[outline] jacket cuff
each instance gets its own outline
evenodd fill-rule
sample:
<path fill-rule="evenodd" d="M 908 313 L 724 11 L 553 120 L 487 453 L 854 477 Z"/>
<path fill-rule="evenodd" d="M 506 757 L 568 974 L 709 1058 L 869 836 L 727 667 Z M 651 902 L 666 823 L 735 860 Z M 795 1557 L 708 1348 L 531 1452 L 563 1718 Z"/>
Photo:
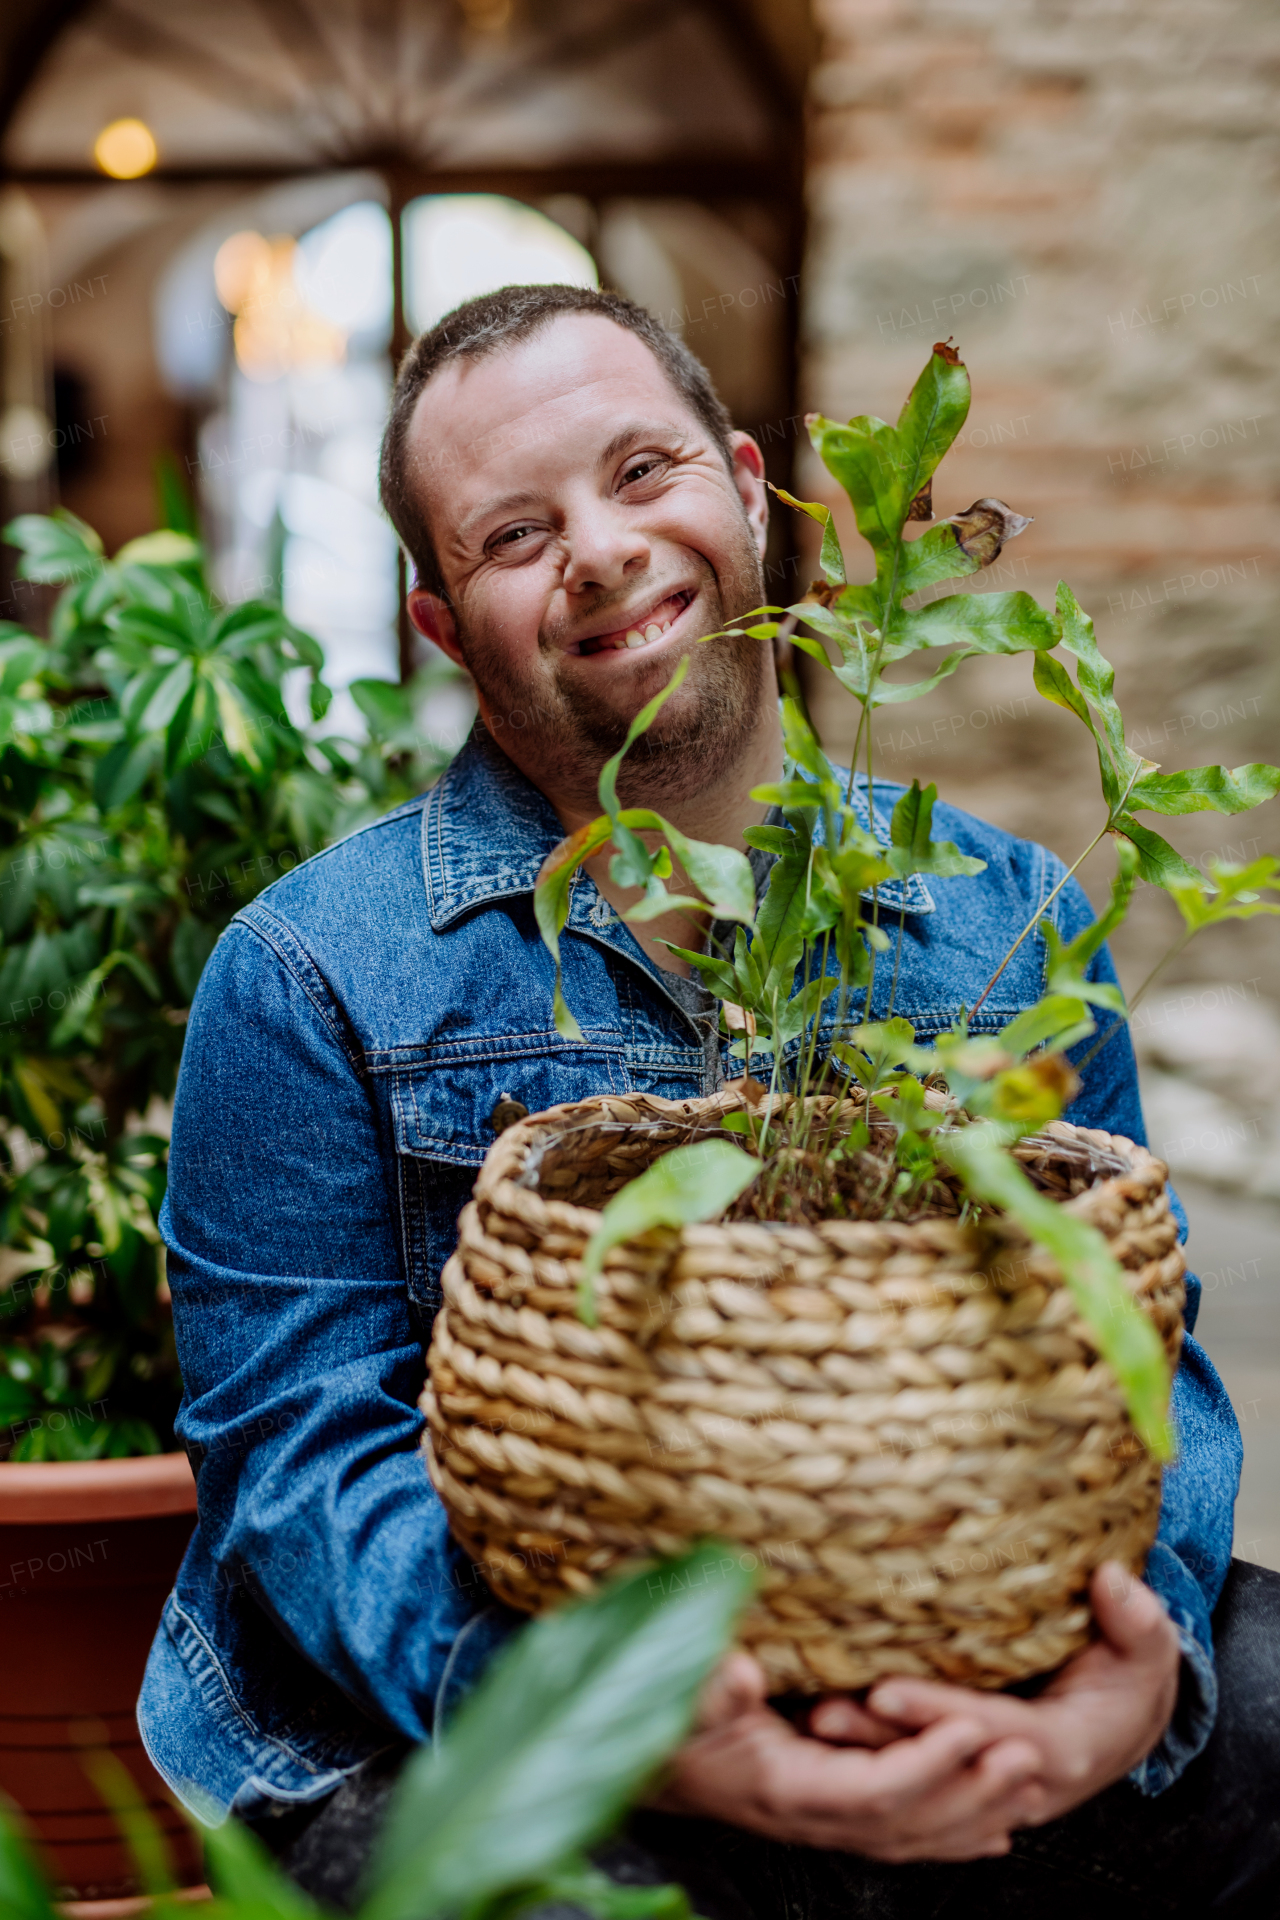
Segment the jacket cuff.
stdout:
<path fill-rule="evenodd" d="M 1176 1781 L 1189 1763 L 1205 1749 L 1215 1724 L 1218 1700 L 1218 1683 L 1212 1659 L 1186 1629 L 1178 1627 L 1182 1656 L 1177 1703 L 1169 1725 L 1157 1746 L 1131 1771 L 1129 1778 L 1142 1794 L 1152 1798 Z"/>

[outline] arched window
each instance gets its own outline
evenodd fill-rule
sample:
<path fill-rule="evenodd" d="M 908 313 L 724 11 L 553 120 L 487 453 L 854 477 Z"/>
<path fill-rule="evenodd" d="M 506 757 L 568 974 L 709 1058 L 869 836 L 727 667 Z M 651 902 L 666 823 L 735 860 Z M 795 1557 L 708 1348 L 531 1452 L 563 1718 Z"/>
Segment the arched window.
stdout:
<path fill-rule="evenodd" d="M 389 11 L 375 0 L 291 1 L 267 0 L 98 0 L 41 9 L 37 0 L 10 0 L 19 45 L 3 131 L 3 161 L 47 252 L 44 307 L 29 331 L 37 371 L 22 376 L 10 349 L 2 399 L 54 417 L 55 387 L 81 455 L 79 466 L 25 472 L 23 507 L 61 498 L 116 545 L 152 522 L 152 456 L 168 446 L 197 490 L 221 585 L 232 596 L 278 578 L 288 607 L 324 640 L 333 681 L 410 671 L 416 654 L 397 589 L 395 544 L 375 505 L 374 456 L 394 363 L 414 332 L 458 300 L 493 285 L 547 278 L 614 285 L 651 307 L 705 359 L 740 423 L 759 432 L 775 480 L 790 478 L 793 343 L 801 236 L 799 109 L 810 28 L 805 0 L 701 0 L 639 6 L 632 0 L 414 0 Z"/>

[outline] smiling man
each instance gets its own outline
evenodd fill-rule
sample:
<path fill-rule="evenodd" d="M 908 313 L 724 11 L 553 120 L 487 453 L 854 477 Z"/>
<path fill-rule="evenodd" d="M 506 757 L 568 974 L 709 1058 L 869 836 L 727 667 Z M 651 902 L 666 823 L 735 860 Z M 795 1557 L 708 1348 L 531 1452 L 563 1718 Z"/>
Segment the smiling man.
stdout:
<path fill-rule="evenodd" d="M 438 788 L 304 865 L 237 915 L 204 972 L 183 1055 L 164 1226 L 186 1396 L 179 1426 L 198 1475 L 200 1522 L 156 1638 L 139 1713 L 148 1752 L 180 1793 L 251 1819 L 303 1884 L 337 1899 L 350 1892 L 400 1757 L 439 1724 L 514 1624 L 452 1540 L 418 1452 L 423 1355 L 459 1210 L 502 1117 L 614 1089 L 693 1097 L 732 1072 L 711 1003 L 656 939 L 705 940 L 699 916 L 627 928 L 604 854 L 576 882 L 563 945 L 566 988 L 586 1037 L 567 1043 L 552 1025 L 552 971 L 532 914 L 534 877 L 557 839 L 596 814 L 596 777 L 638 710 L 688 657 L 688 677 L 622 768 L 623 801 L 658 807 L 690 836 L 734 844 L 763 811 L 750 792 L 783 766 L 771 661 L 750 642 L 700 641 L 760 602 L 767 508 L 759 448 L 731 426 L 699 362 L 640 309 L 615 295 L 540 287 L 507 289 L 459 309 L 416 343 L 401 368 L 383 455 L 383 499 L 416 568 L 412 618 L 475 679 L 481 720 Z M 1034 1699 L 901 1681 L 788 1718 L 766 1702 L 755 1662 L 733 1655 L 707 1692 L 701 1722 L 617 1868 L 623 1876 L 683 1878 L 706 1915 L 1020 1913 L 1126 1912 L 1141 1897 L 1162 1911 L 1277 1911 L 1277 1577 L 1229 1560 L 1240 1438 L 1209 1361 L 1189 1339 L 1174 1389 L 1183 1456 L 1169 1474 L 1146 1586 L 1104 1569 L 1094 1586 L 1099 1639 Z M 1063 870 L 1047 853 L 943 808 L 936 829 L 988 864 L 963 890 L 907 888 L 898 1005 L 925 1035 L 977 988 Z M 1073 1119 L 1142 1138 L 1132 1053 L 1123 1035 L 1092 1062 Z M 1026 941 L 975 1024 L 990 1032 L 1039 996 L 1044 955 Z M 1054 903 L 1064 937 L 1093 917 L 1074 882 Z"/>

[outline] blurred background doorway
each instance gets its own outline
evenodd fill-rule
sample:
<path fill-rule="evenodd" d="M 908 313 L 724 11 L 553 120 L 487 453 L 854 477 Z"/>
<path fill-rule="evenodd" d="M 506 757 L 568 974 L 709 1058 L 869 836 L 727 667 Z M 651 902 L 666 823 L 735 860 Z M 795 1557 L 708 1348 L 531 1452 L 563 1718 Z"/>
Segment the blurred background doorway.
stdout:
<path fill-rule="evenodd" d="M 323 643 L 336 699 L 330 723 L 349 731 L 359 720 L 341 691 L 353 677 L 409 677 L 419 648 L 402 616 L 396 540 L 376 507 L 376 458 L 394 365 L 414 334 L 464 298 L 510 282 L 551 280 L 617 286 L 663 317 L 705 360 L 736 420 L 759 433 L 779 484 L 790 476 L 803 184 L 800 121 L 811 32 L 802 0 L 322 0 L 89 0 L 87 5 L 13 3 L 2 155 L 9 183 L 0 212 L 5 356 L 0 441 L 8 513 L 62 503 L 99 529 L 109 549 L 154 524 L 154 457 L 168 450 L 195 496 L 219 588 L 231 601 L 270 592 Z M 779 563 L 792 530 L 779 524 Z"/>

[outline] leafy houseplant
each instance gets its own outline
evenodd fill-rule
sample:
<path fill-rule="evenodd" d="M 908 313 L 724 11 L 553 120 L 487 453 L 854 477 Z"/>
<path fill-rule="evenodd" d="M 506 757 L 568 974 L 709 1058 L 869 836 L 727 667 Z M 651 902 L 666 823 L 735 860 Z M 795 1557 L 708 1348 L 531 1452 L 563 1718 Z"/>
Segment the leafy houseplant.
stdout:
<path fill-rule="evenodd" d="M 687 840 L 654 813 L 617 806 L 620 761 L 683 679 L 683 667 L 640 715 L 599 781 L 602 816 L 554 851 L 540 876 L 536 906 L 544 939 L 557 961 L 556 1020 L 561 1033 L 582 1037 L 559 992 L 558 946 L 574 872 L 596 848 L 612 839 L 614 883 L 645 888 L 627 917 L 639 922 L 683 904 L 741 924 L 732 955 L 675 948 L 727 1010 L 732 1053 L 771 1060 L 771 1096 L 760 1118 L 736 1122 L 761 1167 L 754 1206 L 766 1216 L 795 1216 L 806 1203 L 866 1217 L 912 1217 L 926 1209 L 940 1174 L 952 1167 L 973 1206 L 999 1205 L 1052 1245 L 1081 1310 L 1125 1386 L 1135 1421 L 1147 1442 L 1161 1452 L 1165 1368 L 1114 1267 L 1087 1238 L 1052 1226 L 1006 1149 L 1059 1117 L 1079 1083 L 1064 1052 L 1095 1031 L 1095 1006 L 1124 1019 L 1192 932 L 1226 919 L 1280 911 L 1261 896 L 1280 887 L 1280 860 L 1267 855 L 1245 867 L 1211 862 L 1209 881 L 1134 814 L 1243 813 L 1280 792 L 1280 767 L 1205 767 L 1167 773 L 1132 751 L 1091 622 L 1064 583 L 1052 615 L 1024 592 L 950 595 L 913 610 L 905 603 L 923 590 L 988 566 L 1030 522 L 995 499 L 981 500 L 908 542 L 907 525 L 932 519 L 932 476 L 968 416 L 969 375 L 950 345 L 938 345 L 894 426 L 866 416 L 843 425 L 810 415 L 811 441 L 849 497 L 877 567 L 873 583 L 851 586 L 829 508 L 780 496 L 823 524 L 822 579 L 796 606 L 759 608 L 768 618 L 740 631 L 752 641 L 777 638 L 783 620 L 812 628 L 791 642 L 830 671 L 861 707 L 853 763 L 862 745 L 868 805 L 874 800 L 872 712 L 928 693 L 971 657 L 1033 652 L 1036 690 L 1087 725 L 1096 743 L 1105 811 L 1101 827 L 1015 940 L 972 1008 L 956 1007 L 951 1031 L 925 1049 L 903 1019 L 862 1025 L 853 1007 L 871 1004 L 879 956 L 892 954 L 895 991 L 905 929 L 905 892 L 893 937 L 880 922 L 877 887 L 919 874 L 947 880 L 976 874 L 985 864 L 930 836 L 936 789 L 914 783 L 893 809 L 890 844 L 880 845 L 852 805 L 853 771 L 843 780 L 824 755 L 796 692 L 784 704 L 789 777 L 752 795 L 781 809 L 786 825 L 748 829 L 746 842 L 776 857 L 758 914 L 746 856 Z M 1128 1006 L 1118 988 L 1085 979 L 1087 965 L 1124 916 L 1137 877 L 1171 893 L 1186 928 Z M 1038 928 L 1047 946 L 1046 992 L 992 1041 L 970 1039 L 970 1024 L 1017 949 Z M 1114 838 L 1118 868 L 1108 911 L 1068 946 L 1044 915 L 1068 879 L 1106 834 Z M 841 1099 L 860 1086 L 872 1120 L 884 1117 L 894 1134 L 892 1179 L 861 1161 L 871 1146 L 867 1127 L 816 1142 L 808 1095 L 835 1082 Z M 916 680 L 889 680 L 886 669 L 921 652 L 943 657 Z M 663 883 L 677 860 L 701 897 L 673 897 Z M 946 1083 L 952 1112 L 931 1114 L 923 1101 L 927 1082 Z M 820 1019 L 833 998 L 836 1046 L 820 1054 Z M 986 1122 L 972 1131 L 944 1123 L 953 1115 Z M 783 1119 L 774 1115 L 782 1089 L 795 1096 Z M 660 838 L 655 851 L 637 837 L 644 829 Z M 1076 662 L 1075 681 L 1055 650 Z"/>
<path fill-rule="evenodd" d="M 298 860 L 425 786 L 448 757 L 426 742 L 414 714 L 443 668 L 405 689 L 369 679 L 351 687 L 370 729 L 362 745 L 302 725 L 293 717 L 300 702 L 319 723 L 330 702 L 320 647 L 268 599 L 226 607 L 210 589 L 188 509 L 174 485 L 164 486 L 167 525 L 107 558 L 95 533 L 68 513 L 22 517 L 4 531 L 22 552 L 21 577 L 60 588 L 47 642 L 8 622 L 0 626 L 0 1277 L 0 1458 L 31 1461 L 121 1456 L 170 1448 L 179 1390 L 156 1219 L 165 1188 L 166 1141 L 152 1120 L 173 1092 L 187 1009 L 218 934 L 240 907 Z"/>
<path fill-rule="evenodd" d="M 1159 1517 L 1159 1462 L 1172 1456 L 1167 1397 L 1180 1334 L 1181 1270 L 1160 1167 L 1142 1148 L 1060 1122 L 1080 1083 L 1066 1052 L 1099 1032 L 1090 1059 L 1138 1002 L 1087 978 L 1090 962 L 1124 915 L 1138 877 L 1170 892 L 1189 935 L 1203 925 L 1275 911 L 1280 862 L 1212 863 L 1208 882 L 1137 814 L 1241 813 L 1280 791 L 1280 767 L 1162 769 L 1132 751 L 1091 621 L 1064 584 L 1051 613 L 1024 592 L 917 596 L 987 566 L 1028 521 L 994 498 L 934 523 L 931 481 L 969 410 L 969 377 L 953 348 L 937 346 L 894 425 L 809 417 L 812 444 L 849 497 L 876 569 L 869 584 L 850 583 L 828 507 L 781 497 L 822 523 L 821 578 L 796 606 L 760 608 L 732 633 L 748 645 L 786 632 L 859 703 L 852 771 L 829 764 L 794 685 L 784 705 L 786 777 L 753 795 L 776 812 L 743 838 L 774 859 L 761 903 L 744 853 L 688 840 L 653 811 L 618 804 L 620 762 L 680 682 L 687 662 L 639 715 L 598 782 L 602 814 L 551 853 L 538 880 L 535 911 L 556 967 L 555 1022 L 567 1038 L 581 1035 L 560 990 L 559 945 L 577 868 L 610 841 L 614 883 L 642 890 L 633 922 L 682 906 L 737 925 L 732 948 L 674 949 L 714 994 L 744 1079 L 702 1104 L 600 1098 L 519 1126 L 493 1148 L 467 1212 L 432 1346 L 431 1467 L 460 1535 L 487 1565 L 501 1567 L 514 1528 L 560 1534 L 545 1581 L 504 1575 L 504 1597 L 534 1608 L 646 1540 L 668 1539 L 698 1525 L 795 1548 L 796 1579 L 752 1626 L 778 1685 L 855 1685 L 903 1667 L 992 1685 L 1058 1664 L 1087 1633 L 1087 1570 L 1112 1549 L 1140 1565 Z M 915 874 L 957 884 L 983 865 L 931 833 L 936 790 L 913 782 L 894 807 L 887 842 L 874 834 L 873 712 L 925 694 L 974 656 L 1025 653 L 1040 694 L 1087 725 L 1097 749 L 1103 804 L 1098 833 L 1029 920 L 981 992 L 927 1048 L 893 1008 L 905 936 L 905 883 Z M 589 1357 L 607 1394 L 606 1359 L 632 1412 L 570 1409 L 560 1388 L 510 1423 L 527 1372 L 552 1368 L 551 1353 Z M 1117 855 L 1109 908 L 1070 943 L 1045 916 L 1068 877 L 1106 834 Z M 1039 932 L 1046 956 L 1042 997 L 993 1035 L 972 1027 L 1014 952 Z M 571 1335 L 546 1268 L 537 1338 L 502 1303 L 525 1299 L 521 1249 L 543 1245 L 570 1265 L 583 1333 Z M 1008 1445 L 982 1453 L 955 1436 L 974 1413 L 1009 1415 Z M 1000 1582 L 957 1587 L 975 1539 L 1008 1556 Z M 505 1335 L 503 1384 L 477 1357 L 493 1331 Z M 891 969 L 886 1018 L 866 1021 L 879 969 Z M 1069 1523 L 1048 1520 L 1047 1485 L 1075 1503 Z M 923 1615 L 903 1594 L 904 1567 L 929 1598 Z M 892 881 L 904 889 L 898 913 L 884 914 L 879 893 Z M 580 1437 L 593 1418 L 611 1432 L 610 1447 Z M 927 672 L 908 681 L 893 670 L 921 653 Z M 906 1439 L 906 1403 L 920 1404 L 918 1437 Z M 625 1469 L 615 1484 L 594 1461 L 600 1453 Z M 956 1623 L 984 1618 L 982 1646 Z M 891 1472 L 867 1457 L 900 1450 Z"/>
<path fill-rule="evenodd" d="M 430 1920 L 463 1913 L 470 1920 L 503 1920 L 536 1905 L 571 1905 L 606 1920 L 690 1920 L 690 1906 L 680 1887 L 616 1885 L 583 1850 L 603 1839 L 690 1727 L 698 1688 L 726 1646 L 751 1583 L 740 1558 L 713 1543 L 647 1568 L 573 1610 L 537 1623 L 504 1650 L 443 1736 L 412 1759 L 397 1786 L 358 1910 L 360 1920 Z M 300 1920 L 323 1912 L 270 1862 L 253 1836 L 231 1820 L 203 1835 L 216 1898 L 202 1910 L 213 1920 Z M 170 1899 L 172 1882 L 162 1850 L 119 1766 L 100 1755 L 90 1769 L 135 1849 L 141 1883 L 153 1897 L 156 1920 L 178 1920 L 191 1909 Z M 44 1877 L 13 1822 L 0 1819 L 0 1910 L 15 1920 L 54 1920 L 56 1910 Z"/>

